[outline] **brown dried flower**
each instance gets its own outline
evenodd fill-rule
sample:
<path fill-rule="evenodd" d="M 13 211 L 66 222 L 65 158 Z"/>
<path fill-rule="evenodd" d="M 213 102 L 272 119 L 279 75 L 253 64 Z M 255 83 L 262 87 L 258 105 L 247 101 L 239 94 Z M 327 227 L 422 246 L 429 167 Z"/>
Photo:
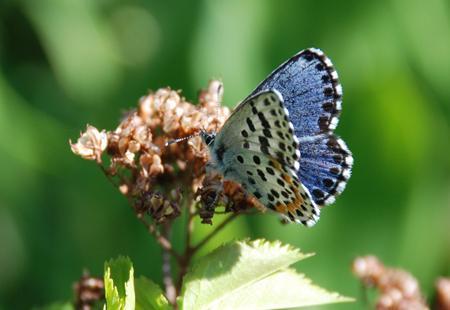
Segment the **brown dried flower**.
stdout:
<path fill-rule="evenodd" d="M 86 132 L 80 134 L 80 137 L 77 141 L 77 143 L 70 142 L 72 152 L 80 156 L 85 159 L 91 160 L 95 160 L 100 163 L 101 161 L 101 156 L 104 150 L 106 149 L 108 141 L 107 140 L 107 136 L 104 130 L 100 132 L 94 126 L 87 125 Z"/>
<path fill-rule="evenodd" d="M 155 222 L 159 224 L 175 218 L 179 216 L 181 212 L 180 202 L 181 198 L 181 194 L 176 190 L 177 194 L 172 194 L 172 199 L 168 199 L 161 194 L 156 192 L 149 192 L 145 193 L 138 199 L 136 201 L 135 207 L 138 213 L 146 212 L 153 218 Z"/>
<path fill-rule="evenodd" d="M 380 291 L 380 295 L 375 308 L 381 310 L 388 309 L 395 310 L 406 309 L 428 309 L 420 290 L 417 280 L 409 273 L 401 269 L 387 268 L 374 256 L 357 257 L 353 262 L 352 269 L 353 273 L 367 286 L 374 286 Z"/>

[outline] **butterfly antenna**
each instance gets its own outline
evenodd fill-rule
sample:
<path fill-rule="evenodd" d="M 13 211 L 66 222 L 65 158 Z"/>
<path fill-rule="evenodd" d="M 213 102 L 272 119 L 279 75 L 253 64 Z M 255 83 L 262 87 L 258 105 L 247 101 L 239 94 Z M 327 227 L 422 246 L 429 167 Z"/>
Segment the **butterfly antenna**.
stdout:
<path fill-rule="evenodd" d="M 185 137 L 179 138 L 172 140 L 167 141 L 165 144 L 166 147 L 172 144 L 181 142 L 192 138 L 200 135 L 202 131 L 199 132 Z"/>

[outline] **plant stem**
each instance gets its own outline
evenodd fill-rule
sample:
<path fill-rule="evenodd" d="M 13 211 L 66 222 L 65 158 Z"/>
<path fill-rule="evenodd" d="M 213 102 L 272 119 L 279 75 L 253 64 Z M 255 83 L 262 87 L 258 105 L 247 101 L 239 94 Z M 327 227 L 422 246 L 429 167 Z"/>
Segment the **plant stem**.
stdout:
<path fill-rule="evenodd" d="M 179 262 L 179 270 L 176 288 L 178 296 L 181 292 L 181 287 L 183 278 L 187 271 L 193 254 L 192 251 L 191 241 L 194 227 L 195 204 L 195 200 L 192 199 L 187 208 L 187 217 L 186 230 L 185 249 L 180 261 Z"/>
<path fill-rule="evenodd" d="M 182 258 L 179 254 L 175 252 L 170 241 L 165 235 L 160 233 L 156 227 L 157 226 L 153 223 L 148 223 L 144 218 L 140 218 L 141 222 L 146 226 L 148 231 L 155 239 L 164 251 L 168 252 L 171 255 L 179 262 L 183 259 Z"/>
<path fill-rule="evenodd" d="M 179 272 L 176 287 L 178 296 L 180 294 L 181 290 L 182 283 L 184 275 L 186 274 L 192 258 L 198 250 L 208 242 L 212 238 L 219 232 L 228 224 L 240 214 L 238 213 L 233 213 L 228 217 L 221 223 L 210 233 L 201 241 L 195 246 L 191 246 L 190 243 L 191 237 L 186 236 L 186 245 L 185 250 L 179 262 Z M 192 235 L 193 225 L 193 212 L 190 208 L 190 216 L 188 216 L 187 235 Z"/>
<path fill-rule="evenodd" d="M 165 293 L 166 297 L 171 304 L 175 306 L 176 300 L 176 290 L 173 281 L 172 273 L 171 268 L 171 252 L 164 248 L 162 248 L 162 259 L 163 263 L 162 268 L 163 278 L 163 282 L 165 286 Z M 163 225 L 163 231 L 162 235 L 168 240 L 170 240 L 171 226 L 170 222 Z"/>

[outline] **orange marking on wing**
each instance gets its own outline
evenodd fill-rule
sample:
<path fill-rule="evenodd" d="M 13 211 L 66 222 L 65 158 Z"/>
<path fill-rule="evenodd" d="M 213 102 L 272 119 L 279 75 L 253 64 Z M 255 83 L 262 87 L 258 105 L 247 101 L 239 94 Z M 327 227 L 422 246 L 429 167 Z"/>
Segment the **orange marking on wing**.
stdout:
<path fill-rule="evenodd" d="M 278 171 L 282 171 L 282 169 L 281 165 L 277 160 L 272 157 L 271 158 L 271 162 L 274 168 L 278 170 Z"/>
<path fill-rule="evenodd" d="M 282 178 L 289 184 L 292 184 L 292 179 L 289 175 L 285 174 L 282 174 Z"/>
<path fill-rule="evenodd" d="M 287 209 L 292 213 L 295 214 L 295 210 L 299 209 L 303 201 L 297 198 L 287 205 Z"/>
<path fill-rule="evenodd" d="M 293 181 L 292 177 L 287 174 L 283 173 L 282 172 L 282 177 L 286 182 L 289 186 L 289 187 L 293 192 L 295 196 L 296 200 L 295 198 L 294 202 L 299 205 L 303 203 L 304 201 L 303 197 L 301 196 L 298 187 L 297 189 L 293 183 Z"/>
<path fill-rule="evenodd" d="M 278 203 L 275 207 L 276 211 L 280 213 L 284 213 L 283 214 L 287 213 L 287 206 L 285 204 L 281 203 L 279 205 Z"/>
<path fill-rule="evenodd" d="M 288 174 L 283 171 L 280 163 L 276 160 L 272 158 L 271 162 L 274 168 L 280 172 L 282 179 L 286 182 L 287 186 L 295 195 L 295 199 L 287 204 L 283 203 L 278 203 L 275 207 L 276 211 L 285 214 L 289 212 L 293 214 L 296 214 L 295 210 L 299 209 L 304 202 L 304 200 L 300 193 L 299 189 L 294 185 L 294 181 L 292 177 Z"/>

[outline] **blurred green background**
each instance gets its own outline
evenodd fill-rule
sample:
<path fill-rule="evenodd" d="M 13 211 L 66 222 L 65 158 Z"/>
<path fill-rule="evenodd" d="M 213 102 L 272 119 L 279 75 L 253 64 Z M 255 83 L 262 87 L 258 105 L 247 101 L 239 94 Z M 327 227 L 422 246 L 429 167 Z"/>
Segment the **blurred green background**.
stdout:
<path fill-rule="evenodd" d="M 67 139 L 76 139 L 87 123 L 106 129 L 115 129 L 122 111 L 136 105 L 138 98 L 151 89 L 168 86 L 181 90 L 188 99 L 196 101 L 197 92 L 211 78 L 222 78 L 225 88 L 225 103 L 231 107 L 250 92 L 274 68 L 301 49 L 313 46 L 325 50 L 337 68 L 344 90 L 344 109 L 337 131 L 347 142 L 355 157 L 353 175 L 346 190 L 335 205 L 324 210 L 319 224 L 312 229 L 279 225 L 276 216 L 242 217 L 209 244 L 209 250 L 225 240 L 244 237 L 278 239 L 317 255 L 296 266 L 321 286 L 361 299 L 360 288 L 350 271 L 350 264 L 355 255 L 376 254 L 387 264 L 408 269 L 419 279 L 424 292 L 431 297 L 436 276 L 450 274 L 450 130 L 450 6 L 448 0 L 334 1 L 252 1 L 34 0 L 12 1 L 2 0 L 0 9 L 0 309 L 24 308 L 72 298 L 72 285 L 86 267 L 95 275 L 102 275 L 103 261 L 121 254 L 129 255 L 134 262 L 136 273 L 145 275 L 160 283 L 160 251 L 126 204 L 126 200 L 110 184 L 92 162 L 82 160 L 71 153 Z M 363 303 L 359 302 L 339 308 L 361 308 Z M 212 228 L 201 226 L 198 237 Z M 173 238 L 182 240 L 180 229 Z"/>

